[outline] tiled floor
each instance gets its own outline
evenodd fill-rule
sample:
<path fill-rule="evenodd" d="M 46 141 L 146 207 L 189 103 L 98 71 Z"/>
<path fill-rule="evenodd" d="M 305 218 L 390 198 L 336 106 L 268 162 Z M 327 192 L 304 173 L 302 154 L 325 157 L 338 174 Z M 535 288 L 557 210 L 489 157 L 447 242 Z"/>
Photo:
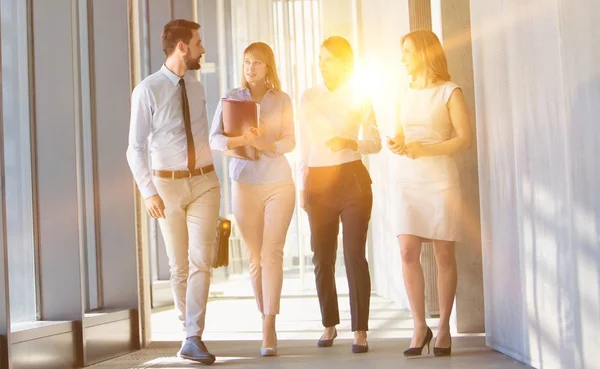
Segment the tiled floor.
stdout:
<path fill-rule="evenodd" d="M 350 352 L 352 334 L 349 330 L 349 312 L 347 296 L 340 296 L 341 323 L 338 327 L 339 335 L 334 347 L 327 349 L 317 348 L 315 344 L 322 331 L 317 297 L 296 295 L 282 298 L 281 313 L 278 320 L 279 356 L 272 358 L 262 358 L 259 353 L 261 343 L 260 318 L 253 299 L 249 297 L 215 299 L 209 303 L 204 338 L 209 348 L 217 357 L 216 367 L 252 369 L 257 368 L 320 368 L 335 369 L 372 368 L 391 369 L 416 368 L 524 369 L 528 367 L 484 346 L 484 336 L 456 336 L 453 340 L 453 356 L 445 358 L 435 358 L 431 355 L 410 359 L 403 358 L 402 351 L 410 344 L 411 324 L 409 313 L 396 307 L 390 302 L 378 297 L 372 297 L 369 339 L 370 353 L 358 355 Z M 175 357 L 184 335 L 172 309 L 153 314 L 153 343 L 147 349 L 90 367 L 94 369 L 161 368 L 186 368 L 203 366 Z M 428 322 L 432 327 L 436 327 L 437 321 L 433 319 Z"/>

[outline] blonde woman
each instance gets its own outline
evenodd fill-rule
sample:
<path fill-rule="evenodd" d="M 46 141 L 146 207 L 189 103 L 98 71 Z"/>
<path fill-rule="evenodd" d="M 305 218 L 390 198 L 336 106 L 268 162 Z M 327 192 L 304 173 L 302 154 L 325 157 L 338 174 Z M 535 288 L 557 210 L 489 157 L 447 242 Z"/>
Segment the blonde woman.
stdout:
<path fill-rule="evenodd" d="M 260 130 L 253 129 L 238 137 L 228 137 L 223 134 L 222 107 L 219 103 L 212 125 L 210 140 L 211 149 L 224 150 L 249 144 L 259 149 L 259 159 L 255 161 L 234 158 L 230 158 L 229 171 L 232 181 L 232 202 L 233 214 L 244 242 L 248 250 L 251 281 L 258 308 L 263 316 L 263 344 L 261 350 L 263 356 L 277 356 L 276 316 L 279 312 L 283 275 L 283 250 L 288 229 L 295 205 L 295 192 L 290 165 L 284 154 L 293 151 L 295 144 L 293 111 L 290 97 L 282 91 L 276 68 L 274 54 L 266 43 L 258 42 L 250 45 L 245 49 L 242 70 L 242 87 L 227 91 L 226 98 L 253 101 L 260 104 Z"/>
<path fill-rule="evenodd" d="M 451 354 L 451 340 L 449 322 L 456 291 L 457 277 L 455 254 L 455 243 L 459 238 L 461 197 L 459 176 L 453 154 L 468 149 L 472 142 L 472 132 L 464 97 L 460 87 L 451 81 L 444 51 L 436 35 L 427 29 L 409 33 L 402 38 L 403 63 L 412 78 L 405 90 L 399 106 L 399 124 L 396 136 L 388 141 L 388 146 L 393 153 L 400 155 L 398 173 L 397 235 L 401 250 L 404 281 L 409 299 L 414 325 L 414 331 L 410 347 L 404 352 L 404 356 L 419 356 L 426 345 L 429 349 L 434 332 L 426 325 L 424 303 L 424 278 L 420 261 L 421 247 L 423 240 L 433 240 L 438 272 L 438 289 L 440 309 L 440 320 L 433 350 L 435 356 L 446 356 Z"/>

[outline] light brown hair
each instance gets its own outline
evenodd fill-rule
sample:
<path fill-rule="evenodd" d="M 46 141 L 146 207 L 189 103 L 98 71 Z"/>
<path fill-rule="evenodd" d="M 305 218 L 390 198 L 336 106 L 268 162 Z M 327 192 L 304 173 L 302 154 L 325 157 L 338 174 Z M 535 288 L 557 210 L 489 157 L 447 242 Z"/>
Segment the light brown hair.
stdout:
<path fill-rule="evenodd" d="M 421 63 L 430 73 L 434 81 L 450 81 L 451 77 L 448 71 L 447 60 L 444 50 L 438 38 L 435 33 L 429 30 L 418 30 L 411 32 L 402 37 L 401 47 L 407 39 L 411 40 L 415 47 L 416 56 Z"/>
<path fill-rule="evenodd" d="M 265 81 L 269 88 L 277 91 L 281 91 L 281 83 L 277 73 L 275 57 L 271 47 L 265 43 L 261 42 L 256 42 L 251 44 L 245 49 L 243 54 L 245 59 L 246 56 L 250 56 L 265 63 L 267 67 L 267 73 L 265 79 Z M 244 72 L 244 61 L 242 61 L 242 85 L 245 89 L 250 87 L 246 79 Z"/>
<path fill-rule="evenodd" d="M 188 45 L 193 36 L 192 32 L 195 30 L 199 30 L 200 26 L 198 23 L 181 19 L 176 19 L 167 23 L 164 27 L 161 36 L 161 41 L 164 53 L 168 58 L 175 50 L 180 41 Z"/>

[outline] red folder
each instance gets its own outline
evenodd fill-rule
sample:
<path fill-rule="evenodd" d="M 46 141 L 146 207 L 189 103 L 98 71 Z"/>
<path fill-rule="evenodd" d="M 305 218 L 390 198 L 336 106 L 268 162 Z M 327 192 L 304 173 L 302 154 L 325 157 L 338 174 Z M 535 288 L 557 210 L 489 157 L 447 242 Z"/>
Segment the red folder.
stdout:
<path fill-rule="evenodd" d="M 222 98 L 223 126 L 223 131 L 225 136 L 230 137 L 242 136 L 247 127 L 258 127 L 259 113 L 259 105 L 252 101 L 239 100 Z M 250 145 L 245 145 L 224 152 L 224 155 L 249 160 L 258 160 L 258 150 L 254 147 Z"/>

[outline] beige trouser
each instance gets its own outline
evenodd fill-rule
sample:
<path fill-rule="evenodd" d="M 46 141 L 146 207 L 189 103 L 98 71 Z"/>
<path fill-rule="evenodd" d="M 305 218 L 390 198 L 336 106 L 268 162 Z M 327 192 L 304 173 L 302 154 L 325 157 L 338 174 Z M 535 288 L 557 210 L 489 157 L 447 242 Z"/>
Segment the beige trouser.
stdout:
<path fill-rule="evenodd" d="M 220 189 L 217 174 L 213 171 L 209 174 L 180 179 L 173 179 L 153 178 L 157 190 L 165 205 L 165 218 L 159 219 L 159 223 L 164 239 L 170 267 L 170 280 L 174 297 L 175 307 L 181 320 L 185 322 L 187 337 L 202 335 L 205 322 L 206 304 L 208 298 L 211 274 L 211 258 L 216 236 L 216 230 L 219 213 L 220 201 Z"/>
<path fill-rule="evenodd" d="M 259 311 L 266 315 L 274 315 L 279 313 L 281 292 L 283 280 L 283 250 L 288 229 L 293 214 L 295 203 L 295 191 L 293 182 L 289 182 L 269 184 L 251 184 L 232 181 L 233 213 L 242 237 L 248 251 L 251 281 Z"/>

